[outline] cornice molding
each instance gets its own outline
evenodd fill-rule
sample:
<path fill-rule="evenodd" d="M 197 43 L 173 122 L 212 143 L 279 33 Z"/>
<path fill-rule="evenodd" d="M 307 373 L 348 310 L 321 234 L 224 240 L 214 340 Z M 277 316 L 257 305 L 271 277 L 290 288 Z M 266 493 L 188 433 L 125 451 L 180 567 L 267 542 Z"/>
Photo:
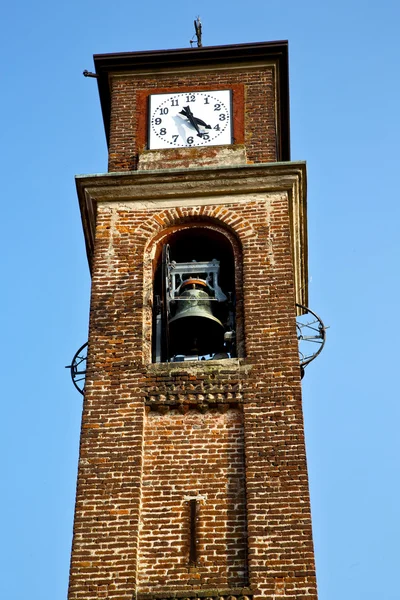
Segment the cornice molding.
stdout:
<path fill-rule="evenodd" d="M 89 265 L 91 266 L 94 249 L 97 205 L 101 203 L 125 203 L 130 209 L 159 208 L 180 205 L 223 204 L 229 202 L 246 202 L 250 195 L 270 194 L 276 192 L 283 192 L 287 194 L 289 206 L 292 251 L 296 292 L 296 303 L 308 306 L 308 270 L 306 184 L 306 164 L 302 162 L 287 162 L 227 167 L 211 167 L 149 171 L 138 171 L 76 176 L 76 182 Z"/>

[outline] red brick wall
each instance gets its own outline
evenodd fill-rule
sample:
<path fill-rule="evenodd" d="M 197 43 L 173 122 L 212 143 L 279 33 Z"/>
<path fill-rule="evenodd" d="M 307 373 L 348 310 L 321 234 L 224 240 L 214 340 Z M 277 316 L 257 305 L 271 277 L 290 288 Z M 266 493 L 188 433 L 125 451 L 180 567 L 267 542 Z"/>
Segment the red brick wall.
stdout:
<path fill-rule="evenodd" d="M 138 154 L 147 148 L 147 99 L 149 94 L 179 91 L 223 89 L 232 89 L 234 110 L 233 135 L 236 144 L 244 144 L 247 152 L 247 160 L 254 163 L 273 162 L 277 160 L 275 85 L 274 68 L 268 67 L 231 69 L 192 73 L 183 71 L 175 74 L 157 74 L 139 77 L 119 76 L 112 80 L 110 141 L 109 148 L 109 171 L 129 171 L 137 168 Z M 206 157 L 211 148 L 199 149 Z M 201 165 L 201 158 L 196 153 L 196 162 Z"/>
<path fill-rule="evenodd" d="M 176 409 L 164 414 L 154 411 L 149 412 L 145 427 L 143 486 L 141 515 L 143 523 L 140 535 L 139 572 L 139 591 L 158 591 L 160 586 L 169 587 L 175 586 L 180 589 L 207 588 L 215 589 L 240 587 L 247 584 L 245 491 L 244 472 L 244 454 L 242 410 L 230 409 L 221 413 L 217 408 L 201 411 L 192 408 L 183 414 Z M 199 496 L 197 530 L 197 565 L 189 568 L 190 546 L 189 511 L 188 498 Z"/>
<path fill-rule="evenodd" d="M 88 370 L 84 406 L 69 600 L 104 598 L 130 600 L 137 594 L 158 590 L 166 599 L 172 597 L 171 591 L 186 591 L 188 597 L 201 590 L 226 598 L 240 596 L 242 592 L 233 592 L 246 582 L 245 542 L 247 538 L 247 563 L 248 581 L 255 599 L 316 600 L 316 589 L 301 402 L 300 376 L 295 325 L 294 292 L 287 197 L 279 193 L 229 203 L 165 209 L 136 209 L 134 204 L 99 206 L 98 213 L 91 307 Z M 245 357 L 235 361 L 151 365 L 148 345 L 151 337 L 151 278 L 155 239 L 160 241 L 164 232 L 191 217 L 207 219 L 230 230 L 238 239 L 242 248 Z M 187 563 L 184 496 L 192 491 L 208 496 L 201 508 L 198 570 L 191 571 Z M 243 453 L 246 467 L 245 486 L 242 479 Z M 237 503 L 232 503 L 231 490 L 237 490 Z M 246 505 L 246 532 L 244 528 L 243 509 Z M 220 586 L 227 586 L 233 590 L 222 592 Z M 158 407 L 145 415 L 145 408 Z"/>

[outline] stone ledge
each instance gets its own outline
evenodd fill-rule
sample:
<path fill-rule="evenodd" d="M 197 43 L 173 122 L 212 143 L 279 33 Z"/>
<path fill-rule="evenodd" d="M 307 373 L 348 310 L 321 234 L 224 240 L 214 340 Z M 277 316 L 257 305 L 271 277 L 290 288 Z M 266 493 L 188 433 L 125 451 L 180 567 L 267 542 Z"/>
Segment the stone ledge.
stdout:
<path fill-rule="evenodd" d="M 246 587 L 247 588 L 221 589 L 199 590 L 180 590 L 160 592 L 138 593 L 132 598 L 135 600 L 171 600 L 176 599 L 189 600 L 201 598 L 205 598 L 217 600 L 250 600 L 254 593 L 251 589 Z"/>
<path fill-rule="evenodd" d="M 146 367 L 148 373 L 156 375 L 165 373 L 171 376 L 180 376 L 200 373 L 209 374 L 213 374 L 232 377 L 236 377 L 246 375 L 250 372 L 254 364 L 249 359 L 241 358 L 226 358 L 228 359 L 214 360 L 173 362 L 153 363 L 149 363 Z"/>
<path fill-rule="evenodd" d="M 175 168 L 182 169 L 204 166 L 210 166 L 215 167 L 224 166 L 247 165 L 246 149 L 244 145 L 227 145 L 225 146 L 192 147 L 180 148 L 170 148 L 158 150 L 145 150 L 139 155 L 138 170 L 146 170 L 169 169 Z"/>

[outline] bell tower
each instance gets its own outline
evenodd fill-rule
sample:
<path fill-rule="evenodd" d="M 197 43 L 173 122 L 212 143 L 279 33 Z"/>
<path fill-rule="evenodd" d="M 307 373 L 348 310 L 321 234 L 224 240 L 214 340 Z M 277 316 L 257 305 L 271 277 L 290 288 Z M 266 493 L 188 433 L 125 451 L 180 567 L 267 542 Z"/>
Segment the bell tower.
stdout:
<path fill-rule="evenodd" d="M 287 42 L 264 43 L 176 50 L 96 55 L 94 61 L 109 151 L 109 173 L 76 177 L 76 182 L 92 282 L 87 368 L 79 371 L 80 357 L 71 365 L 73 377 L 85 376 L 84 399 L 69 594 L 69 600 L 161 600 L 205 598 L 224 600 L 317 598 L 301 399 L 301 371 L 295 318 L 307 304 L 306 163 L 290 162 Z"/>

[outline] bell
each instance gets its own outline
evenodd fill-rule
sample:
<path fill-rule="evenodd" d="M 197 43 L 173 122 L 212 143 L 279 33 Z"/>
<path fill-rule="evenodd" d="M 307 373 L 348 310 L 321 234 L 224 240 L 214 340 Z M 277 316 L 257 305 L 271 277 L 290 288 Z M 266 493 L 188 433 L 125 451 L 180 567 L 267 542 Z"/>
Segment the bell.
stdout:
<path fill-rule="evenodd" d="M 189 280 L 185 286 L 192 283 L 192 288 L 186 289 L 180 295 L 178 300 L 176 314 L 169 320 L 170 332 L 170 349 L 172 355 L 180 354 L 187 355 L 203 355 L 212 354 L 219 351 L 223 348 L 224 338 L 224 327 L 220 320 L 213 315 L 211 306 L 212 302 L 207 292 L 203 289 L 198 289 L 200 284 L 204 285 L 203 282 Z"/>

